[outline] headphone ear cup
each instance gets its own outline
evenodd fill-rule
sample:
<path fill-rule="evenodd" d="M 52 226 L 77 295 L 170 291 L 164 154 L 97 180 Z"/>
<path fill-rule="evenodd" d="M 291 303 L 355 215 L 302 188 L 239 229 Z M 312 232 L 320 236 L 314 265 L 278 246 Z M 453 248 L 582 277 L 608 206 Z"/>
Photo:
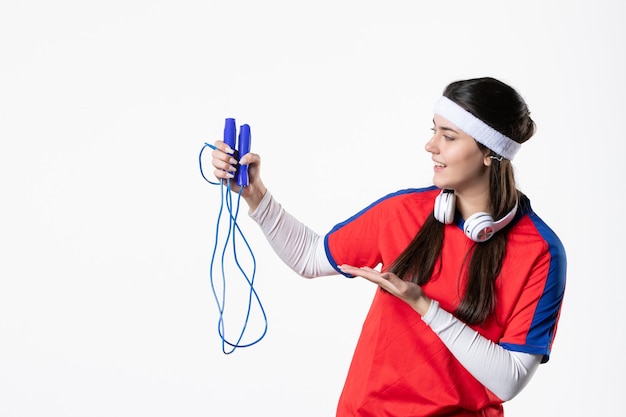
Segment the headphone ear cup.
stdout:
<path fill-rule="evenodd" d="M 450 224 L 453 222 L 455 210 L 456 202 L 454 191 L 442 190 L 435 200 L 434 212 L 433 213 L 435 218 L 440 222 L 446 224 Z"/>
<path fill-rule="evenodd" d="M 476 242 L 483 242 L 491 238 L 495 232 L 494 227 L 494 220 L 490 214 L 483 212 L 479 212 L 470 216 L 464 223 L 464 231 L 467 237 Z"/>

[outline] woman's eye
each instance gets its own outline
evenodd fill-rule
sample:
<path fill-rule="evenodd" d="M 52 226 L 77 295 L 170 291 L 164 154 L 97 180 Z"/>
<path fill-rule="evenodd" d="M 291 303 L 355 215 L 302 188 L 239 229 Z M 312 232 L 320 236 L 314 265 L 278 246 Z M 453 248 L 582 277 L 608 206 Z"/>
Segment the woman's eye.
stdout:
<path fill-rule="evenodd" d="M 449 140 L 450 141 L 455 139 L 455 137 L 449 135 L 443 134 L 442 136 L 445 140 Z M 432 127 L 430 130 L 432 131 L 435 136 L 439 130 L 435 127 Z"/>

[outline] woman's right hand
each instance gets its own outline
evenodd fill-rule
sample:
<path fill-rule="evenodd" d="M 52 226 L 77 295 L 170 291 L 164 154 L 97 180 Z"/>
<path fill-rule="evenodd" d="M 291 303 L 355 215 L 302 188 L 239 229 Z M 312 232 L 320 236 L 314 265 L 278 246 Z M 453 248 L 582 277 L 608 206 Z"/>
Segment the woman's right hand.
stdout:
<path fill-rule="evenodd" d="M 240 187 L 236 182 L 236 172 L 238 165 L 248 165 L 249 186 L 244 187 L 241 191 L 241 195 L 247 203 L 251 211 L 254 211 L 267 191 L 260 177 L 260 155 L 253 153 L 249 153 L 243 156 L 239 162 L 233 157 L 234 152 L 225 142 L 218 140 L 214 144 L 217 149 L 213 150 L 212 155 L 212 164 L 215 168 L 214 175 L 223 182 L 230 181 L 230 187 L 233 192 L 239 193 Z"/>
<path fill-rule="evenodd" d="M 367 267 L 358 268 L 353 266 L 344 264 L 338 267 L 341 271 L 355 276 L 360 276 L 376 284 L 389 293 L 399 298 L 408 304 L 417 312 L 422 316 L 426 314 L 430 307 L 431 303 L 431 299 L 425 294 L 420 286 L 412 282 L 403 280 L 391 272 L 380 272 L 374 269 Z"/>

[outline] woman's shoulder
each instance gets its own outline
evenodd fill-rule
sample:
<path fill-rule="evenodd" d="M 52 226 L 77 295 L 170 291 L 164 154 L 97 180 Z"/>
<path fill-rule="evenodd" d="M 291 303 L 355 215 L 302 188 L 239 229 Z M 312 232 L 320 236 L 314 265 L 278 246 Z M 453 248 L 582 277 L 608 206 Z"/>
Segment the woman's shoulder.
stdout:
<path fill-rule="evenodd" d="M 372 203 L 363 210 L 387 218 L 396 216 L 399 220 L 405 216 L 416 217 L 422 217 L 427 215 L 433 210 L 435 199 L 440 194 L 440 189 L 434 186 L 428 186 L 426 187 L 401 189 L 387 194 Z"/>
<path fill-rule="evenodd" d="M 424 200 L 427 201 L 434 201 L 434 198 L 439 194 L 441 190 L 437 187 L 433 185 L 419 188 L 408 188 L 395 191 L 388 194 L 379 199 L 377 202 L 384 202 L 391 201 L 389 202 L 414 201 Z"/>
<path fill-rule="evenodd" d="M 518 225 L 517 229 L 522 233 L 524 240 L 530 243 L 533 239 L 545 246 L 553 255 L 559 255 L 564 258 L 565 256 L 565 250 L 562 242 L 557 234 L 544 220 L 540 215 L 535 212 L 531 205 L 530 199 L 526 195 L 522 195 L 520 209 Z"/>
<path fill-rule="evenodd" d="M 358 218 L 377 219 L 377 220 L 388 219 L 393 216 L 398 221 L 407 216 L 419 217 L 419 213 L 426 215 L 432 211 L 434 205 L 434 201 L 440 190 L 434 186 L 429 186 L 420 188 L 411 188 L 401 189 L 387 194 L 379 198 L 368 205 L 345 221 L 339 224 L 338 226 L 351 222 Z"/>

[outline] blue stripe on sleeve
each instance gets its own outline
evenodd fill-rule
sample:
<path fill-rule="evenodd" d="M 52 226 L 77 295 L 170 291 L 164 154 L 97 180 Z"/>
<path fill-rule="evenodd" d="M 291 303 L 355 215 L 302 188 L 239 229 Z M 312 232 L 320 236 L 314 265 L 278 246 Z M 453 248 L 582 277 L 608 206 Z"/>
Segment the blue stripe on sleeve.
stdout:
<path fill-rule="evenodd" d="M 550 262 L 547 278 L 543 294 L 538 303 L 532 323 L 527 338 L 527 345 L 530 349 L 537 348 L 538 352 L 529 353 L 540 353 L 544 355 L 542 362 L 548 362 L 550 353 L 550 348 L 554 335 L 564 294 L 566 281 L 566 253 L 561 241 L 555 233 L 532 211 L 530 217 L 540 234 L 549 246 Z"/>

